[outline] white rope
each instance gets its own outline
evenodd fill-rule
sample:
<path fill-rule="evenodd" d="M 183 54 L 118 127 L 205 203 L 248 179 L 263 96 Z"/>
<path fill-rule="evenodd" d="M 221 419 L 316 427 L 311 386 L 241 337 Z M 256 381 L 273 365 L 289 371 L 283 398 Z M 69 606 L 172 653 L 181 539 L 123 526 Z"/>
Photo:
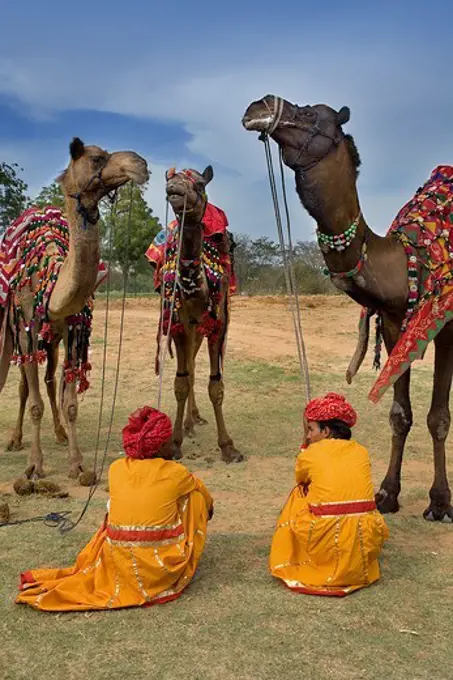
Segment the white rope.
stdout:
<path fill-rule="evenodd" d="M 292 314 L 301 374 L 304 381 L 305 391 L 305 397 L 307 404 L 311 397 L 311 389 L 307 354 L 302 329 L 301 314 L 296 285 L 292 257 L 292 244 L 290 220 L 285 187 L 283 165 L 280 157 L 280 164 L 283 196 L 285 207 L 285 211 L 288 240 L 288 246 L 286 246 L 284 236 L 275 178 L 273 167 L 273 160 L 268 135 L 266 134 L 263 139 L 265 148 L 265 152 L 272 198 L 284 268 L 285 281 L 289 299 L 290 307 Z"/>
<path fill-rule="evenodd" d="M 163 377 L 164 373 L 166 356 L 170 346 L 171 340 L 171 331 L 176 295 L 176 289 L 179 284 L 179 266 L 183 236 L 184 225 L 185 221 L 187 201 L 187 193 L 185 193 L 182 217 L 179 227 L 179 240 L 175 268 L 175 276 L 173 286 L 170 309 L 170 313 L 166 341 L 162 347 L 164 309 L 165 297 L 165 289 L 163 276 L 161 286 L 161 320 L 159 332 L 159 380 L 157 406 L 159 410 L 161 409 L 163 385 Z M 166 258 L 168 223 L 166 219 L 166 237 L 164 249 L 164 257 Z"/>

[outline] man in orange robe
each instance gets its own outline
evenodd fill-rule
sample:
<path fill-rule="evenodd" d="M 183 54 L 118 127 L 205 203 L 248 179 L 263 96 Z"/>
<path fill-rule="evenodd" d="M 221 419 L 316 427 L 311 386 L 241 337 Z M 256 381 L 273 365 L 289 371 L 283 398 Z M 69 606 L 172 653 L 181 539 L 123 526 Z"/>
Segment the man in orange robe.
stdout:
<path fill-rule="evenodd" d="M 110 490 L 109 511 L 102 526 L 78 556 L 74 567 L 59 569 L 40 569 L 26 572 L 21 575 L 21 592 L 15 601 L 46 611 L 98 610 L 163 603 L 178 598 L 191 581 L 204 548 L 207 524 L 213 513 L 213 499 L 202 482 L 179 463 L 172 461 L 171 444 L 172 426 L 168 416 L 152 408 L 146 406 L 129 417 L 129 423 L 123 430 L 123 442 L 126 458 L 114 461 L 109 470 L 109 486 Z"/>
<path fill-rule="evenodd" d="M 351 438 L 351 428 L 356 422 L 356 413 L 341 395 L 330 393 L 324 397 L 312 400 L 305 409 L 306 438 L 296 462 L 295 473 L 297 485 L 291 493 L 278 521 L 271 548 L 270 569 L 272 575 L 282 580 L 290 589 L 301 593 L 317 595 L 343 596 L 377 581 L 380 575 L 378 557 L 388 534 L 388 529 L 375 504 L 368 451 Z"/>

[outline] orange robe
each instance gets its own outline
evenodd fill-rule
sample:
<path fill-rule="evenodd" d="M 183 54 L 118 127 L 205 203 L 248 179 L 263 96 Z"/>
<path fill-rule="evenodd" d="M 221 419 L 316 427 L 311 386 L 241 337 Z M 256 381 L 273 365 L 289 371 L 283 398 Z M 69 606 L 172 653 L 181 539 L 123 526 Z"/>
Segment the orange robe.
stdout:
<path fill-rule="evenodd" d="M 368 451 L 357 442 L 335 439 L 326 439 L 313 444 L 301 451 L 297 459 L 295 473 L 297 486 L 291 493 L 279 518 L 272 543 L 270 558 L 270 570 L 273 576 L 281 579 L 290 589 L 307 594 L 342 596 L 377 581 L 380 575 L 378 559 L 381 549 L 388 536 L 388 529 L 375 504 Z"/>
<path fill-rule="evenodd" d="M 162 603 L 179 597 L 192 579 L 204 547 L 208 517 L 213 501 L 204 484 L 179 463 L 158 458 L 143 460 L 126 458 L 115 461 L 109 469 L 110 508 L 103 525 L 78 556 L 74 567 L 59 569 L 40 569 L 26 572 L 21 575 L 21 592 L 15 601 L 46 611 L 92 610 L 118 608 Z"/>

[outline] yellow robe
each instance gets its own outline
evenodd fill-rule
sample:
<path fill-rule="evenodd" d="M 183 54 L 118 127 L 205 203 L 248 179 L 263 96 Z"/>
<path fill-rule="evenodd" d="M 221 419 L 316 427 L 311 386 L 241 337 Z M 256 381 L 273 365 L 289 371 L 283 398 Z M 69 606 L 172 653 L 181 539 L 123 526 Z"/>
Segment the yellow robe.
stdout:
<path fill-rule="evenodd" d="M 367 450 L 357 442 L 335 439 L 326 439 L 311 445 L 298 455 L 295 471 L 297 485 L 291 493 L 279 518 L 272 543 L 270 558 L 270 570 L 273 576 L 281 579 L 290 589 L 307 594 L 342 596 L 375 582 L 380 576 L 378 557 L 382 547 L 388 536 L 388 530 L 383 518 L 375 508 L 369 456 Z"/>
<path fill-rule="evenodd" d="M 189 584 L 194 574 L 204 547 L 208 517 L 213 501 L 204 484 L 179 463 L 162 459 L 136 460 L 127 458 L 115 461 L 109 469 L 110 508 L 103 525 L 79 555 L 73 567 L 60 569 L 40 569 L 26 572 L 21 575 L 21 592 L 15 601 L 46 611 L 92 610 L 118 608 L 162 603 L 177 598 Z"/>

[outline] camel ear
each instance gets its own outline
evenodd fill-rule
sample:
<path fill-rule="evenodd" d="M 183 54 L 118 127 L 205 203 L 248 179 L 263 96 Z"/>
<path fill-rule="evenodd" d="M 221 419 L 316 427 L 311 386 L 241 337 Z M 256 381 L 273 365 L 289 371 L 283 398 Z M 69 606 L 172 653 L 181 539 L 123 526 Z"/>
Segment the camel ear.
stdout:
<path fill-rule="evenodd" d="M 350 120 L 350 109 L 344 105 L 337 114 L 337 123 L 340 127 L 341 126 L 346 123 Z"/>
<path fill-rule="evenodd" d="M 83 142 L 79 137 L 74 137 L 70 145 L 70 154 L 73 161 L 76 161 L 82 157 L 85 151 L 85 147 Z"/>
<path fill-rule="evenodd" d="M 214 174 L 213 169 L 211 165 L 208 165 L 203 172 L 202 175 L 205 181 L 205 184 L 208 184 L 213 178 Z"/>

